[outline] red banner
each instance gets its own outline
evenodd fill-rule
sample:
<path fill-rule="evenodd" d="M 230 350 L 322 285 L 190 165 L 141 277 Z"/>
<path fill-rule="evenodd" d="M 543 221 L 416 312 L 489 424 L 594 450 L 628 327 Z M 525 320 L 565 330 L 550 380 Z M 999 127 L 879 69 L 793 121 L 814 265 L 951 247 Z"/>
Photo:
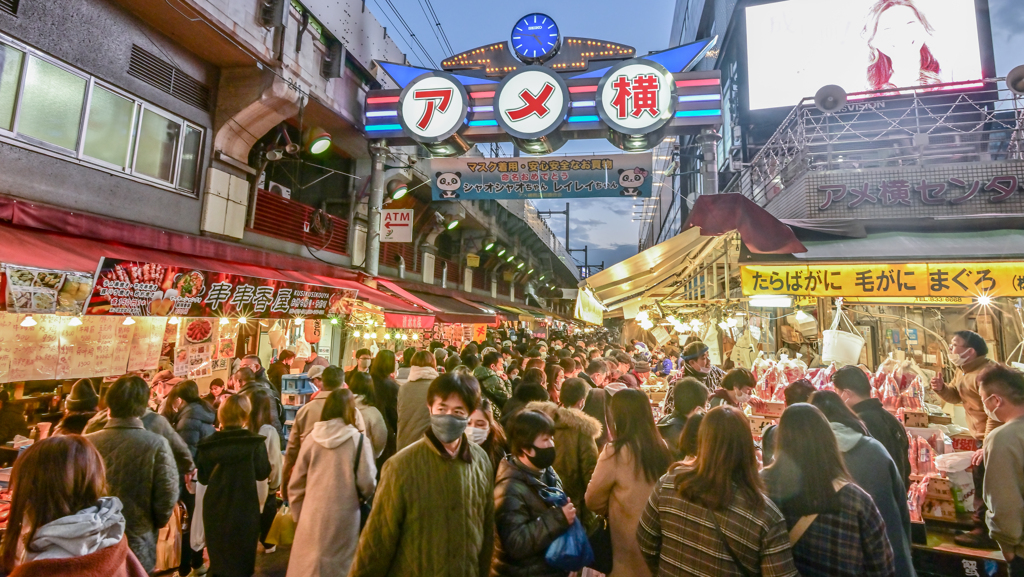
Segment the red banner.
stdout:
<path fill-rule="evenodd" d="M 435 320 L 434 315 L 420 315 L 397 313 L 392 313 L 384 312 L 385 324 L 386 328 L 409 329 L 422 329 L 424 330 L 432 328 Z"/>
<path fill-rule="evenodd" d="M 317 285 L 259 278 L 220 272 L 199 270 L 156 263 L 127 261 L 103 257 L 100 262 L 92 292 L 85 309 L 87 315 L 179 316 L 186 317 L 307 318 L 326 318 L 351 312 L 349 301 L 357 296 L 358 291 Z"/>

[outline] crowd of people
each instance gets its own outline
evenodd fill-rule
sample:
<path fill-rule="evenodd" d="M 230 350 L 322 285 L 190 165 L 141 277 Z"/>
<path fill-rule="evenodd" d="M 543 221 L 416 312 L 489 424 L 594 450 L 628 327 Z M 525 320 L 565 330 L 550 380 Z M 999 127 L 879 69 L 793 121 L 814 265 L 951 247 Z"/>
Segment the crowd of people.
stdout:
<path fill-rule="evenodd" d="M 848 366 L 833 374 L 831 391 L 801 380 L 787 386 L 783 416 L 755 442 L 743 407 L 762 402 L 751 395 L 754 375 L 742 367 L 724 371 L 710 363 L 707 346 L 696 340 L 679 349 L 649 351 L 647 345 L 554 341 L 470 343 L 459 349 L 436 342 L 401 352 L 358 350 L 350 371 L 309 358 L 304 369 L 319 391 L 297 412 L 285 436 L 280 383 L 296 358 L 286 350 L 265 370 L 256 356 L 243 358 L 228 383 L 214 382 L 205 397 L 193 380 L 155 385 L 130 374 L 96 390 L 87 379 L 75 384 L 54 435 L 23 450 L 11 473 L 11 520 L 0 547 L 0 571 L 8 575 L 143 576 L 156 569 L 158 531 L 174 518 L 184 525 L 178 575 L 250 576 L 260 553 L 276 550 L 267 539 L 280 502 L 288 504 L 296 528 L 287 570 L 289 577 L 442 575 L 567 577 L 570 573 L 549 563 L 548 547 L 577 524 L 586 532 L 595 560 L 576 574 L 617 577 L 694 575 L 837 576 L 913 576 L 907 496 L 908 442 L 903 426 L 876 401 L 864 371 Z M 983 339 L 965 331 L 954 337 L 951 350 L 961 368 L 954 383 L 932 382 L 943 398 L 963 403 L 984 449 L 975 456 L 981 507 L 979 527 L 963 539 L 994 539 L 1010 565 L 1010 575 L 1024 575 L 1024 375 L 987 359 Z M 658 421 L 644 389 L 652 369 L 672 381 Z"/>

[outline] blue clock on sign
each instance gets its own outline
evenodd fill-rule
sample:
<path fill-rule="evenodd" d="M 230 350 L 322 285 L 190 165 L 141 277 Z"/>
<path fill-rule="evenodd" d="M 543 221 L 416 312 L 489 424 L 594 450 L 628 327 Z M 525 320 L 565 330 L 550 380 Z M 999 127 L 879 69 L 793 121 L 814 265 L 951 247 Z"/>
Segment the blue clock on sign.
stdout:
<path fill-rule="evenodd" d="M 540 13 L 533 13 L 522 18 L 515 24 L 511 34 L 511 45 L 518 58 L 526 63 L 539 63 L 549 59 L 557 53 L 560 45 L 560 34 L 556 23 L 551 17 Z"/>

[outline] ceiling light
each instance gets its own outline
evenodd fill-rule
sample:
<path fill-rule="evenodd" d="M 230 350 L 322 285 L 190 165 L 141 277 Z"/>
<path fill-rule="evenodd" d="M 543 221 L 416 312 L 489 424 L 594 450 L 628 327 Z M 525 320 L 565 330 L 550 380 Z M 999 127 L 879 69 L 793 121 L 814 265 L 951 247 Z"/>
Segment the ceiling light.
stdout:
<path fill-rule="evenodd" d="M 456 228 L 459 225 L 460 221 L 456 219 L 454 219 L 447 224 L 446 229 L 448 230 L 452 230 Z"/>
<path fill-rule="evenodd" d="M 521 262 L 516 266 L 517 270 L 520 269 L 521 269 L 525 266 L 525 262 Z"/>
<path fill-rule="evenodd" d="M 68 321 L 68 326 L 78 326 L 82 325 L 82 320 L 78 317 L 73 317 Z"/>
<path fill-rule="evenodd" d="M 506 259 L 506 262 L 512 262 L 515 258 L 515 254 L 511 255 Z"/>
<path fill-rule="evenodd" d="M 506 253 L 507 249 L 503 247 L 502 247 L 498 253 L 496 254 L 500 257 L 504 255 Z"/>
<path fill-rule="evenodd" d="M 419 338 L 418 334 L 414 333 L 411 335 L 411 339 L 414 341 L 418 340 Z"/>
<path fill-rule="evenodd" d="M 487 237 L 484 241 L 484 245 L 483 250 L 488 251 L 492 249 L 495 245 L 496 241 L 494 237 Z"/>
<path fill-rule="evenodd" d="M 787 308 L 792 306 L 792 297 L 787 295 L 758 295 L 750 298 L 749 305 L 754 307 L 769 308 Z"/>
<path fill-rule="evenodd" d="M 246 317 L 242 316 L 244 317 L 239 317 L 238 321 L 236 321 L 240 324 L 246 324 L 247 322 L 247 321 Z"/>
<path fill-rule="evenodd" d="M 359 330 L 355 330 L 353 333 L 353 335 L 355 338 L 359 338 L 361 336 L 361 332 Z"/>
<path fill-rule="evenodd" d="M 391 338 L 391 334 L 389 333 L 385 333 L 383 338 L 386 340 L 390 340 Z"/>
<path fill-rule="evenodd" d="M 333 325 L 337 325 L 338 323 L 338 319 L 336 318 L 332 318 L 331 320 L 331 324 Z"/>
<path fill-rule="evenodd" d="M 125 318 L 122 324 L 126 326 L 129 326 L 135 324 L 135 322 L 133 318 L 129 316 Z"/>
<path fill-rule="evenodd" d="M 982 295 L 977 297 L 977 303 L 982 306 L 987 306 L 991 304 L 992 298 L 986 295 Z"/>
<path fill-rule="evenodd" d="M 168 320 L 168 324 L 174 325 L 178 325 L 180 323 L 180 319 L 177 317 L 172 317 Z"/>
<path fill-rule="evenodd" d="M 25 327 L 31 327 L 37 325 L 37 321 L 33 319 L 32 315 L 27 315 L 20 324 L 20 326 Z"/>
<path fill-rule="evenodd" d="M 533 268 L 532 268 L 527 271 L 527 274 L 531 274 L 533 273 L 535 269 Z"/>
<path fill-rule="evenodd" d="M 221 325 L 225 325 L 229 323 L 229 319 L 226 317 L 221 317 L 219 323 Z"/>
<path fill-rule="evenodd" d="M 546 278 L 546 274 L 542 274 L 539 278 L 538 276 L 538 281 L 542 281 Z"/>
<path fill-rule="evenodd" d="M 408 187 L 407 183 L 397 179 L 389 181 L 387 188 L 392 200 L 398 200 L 405 196 L 408 192 Z"/>

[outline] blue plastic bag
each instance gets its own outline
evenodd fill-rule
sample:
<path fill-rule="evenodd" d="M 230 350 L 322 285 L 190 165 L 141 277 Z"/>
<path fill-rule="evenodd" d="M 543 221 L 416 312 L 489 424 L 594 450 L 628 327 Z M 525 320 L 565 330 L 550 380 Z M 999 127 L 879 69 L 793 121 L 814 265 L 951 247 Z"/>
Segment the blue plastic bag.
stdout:
<path fill-rule="evenodd" d="M 567 530 L 550 544 L 545 555 L 545 561 L 550 566 L 565 571 L 579 571 L 586 567 L 594 562 L 594 554 L 586 533 L 581 523 L 577 517 Z M 568 503 L 565 493 L 552 487 L 541 492 L 541 498 L 550 505 L 561 507 Z"/>

